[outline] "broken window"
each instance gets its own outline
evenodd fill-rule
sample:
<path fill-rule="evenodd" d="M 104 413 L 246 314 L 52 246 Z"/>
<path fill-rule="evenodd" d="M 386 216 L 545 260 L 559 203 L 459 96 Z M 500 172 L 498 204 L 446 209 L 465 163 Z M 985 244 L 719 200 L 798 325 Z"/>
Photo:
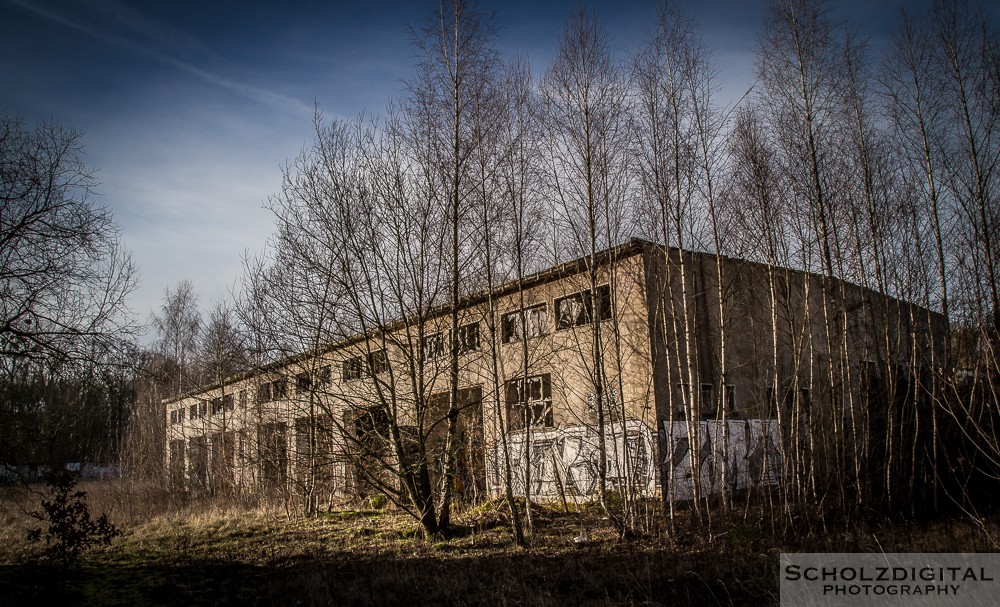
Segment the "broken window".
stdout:
<path fill-rule="evenodd" d="M 318 386 L 325 386 L 330 384 L 331 378 L 331 369 L 330 365 L 324 365 L 318 370 L 317 375 L 317 382 L 316 382 Z"/>
<path fill-rule="evenodd" d="M 714 388 L 713 384 L 701 384 L 700 389 L 700 404 L 703 414 L 710 412 L 714 412 L 716 405 L 714 397 Z"/>
<path fill-rule="evenodd" d="M 386 352 L 385 350 L 372 351 L 368 356 L 368 370 L 371 375 L 376 375 L 389 371 L 389 364 Z"/>
<path fill-rule="evenodd" d="M 565 329 L 588 324 L 593 317 L 594 299 L 596 299 L 598 312 L 596 320 L 606 320 L 611 318 L 611 298 L 609 285 L 601 285 L 596 288 L 595 297 L 592 297 L 589 289 L 560 298 L 555 301 L 555 311 L 557 319 L 556 326 L 557 330 Z"/>
<path fill-rule="evenodd" d="M 308 371 L 304 371 L 296 374 L 296 392 L 300 394 L 308 392 L 311 388 L 312 383 L 310 375 Z"/>
<path fill-rule="evenodd" d="M 432 360 L 444 356 L 445 353 L 444 340 L 441 332 L 423 337 L 423 352 L 425 360 Z"/>
<path fill-rule="evenodd" d="M 458 336 L 457 341 L 458 350 L 459 354 L 480 350 L 480 346 L 479 323 L 470 323 L 459 327 L 457 333 Z"/>
<path fill-rule="evenodd" d="M 505 386 L 508 427 L 511 431 L 523 430 L 528 427 L 553 427 L 551 388 L 550 374 L 542 374 L 508 381 Z"/>
<path fill-rule="evenodd" d="M 272 382 L 272 399 L 276 400 L 287 397 L 287 384 L 286 379 L 282 378 L 276 380 Z"/>
<path fill-rule="evenodd" d="M 361 379 L 364 374 L 364 364 L 363 357 L 359 356 L 355 356 L 347 359 L 343 362 L 342 369 L 342 375 L 343 381 L 351 381 Z"/>
<path fill-rule="evenodd" d="M 526 336 L 528 339 L 547 334 L 547 312 L 545 304 L 541 304 L 506 314 L 502 318 L 502 341 L 507 344 L 523 340 Z"/>
<path fill-rule="evenodd" d="M 271 394 L 271 383 L 263 383 L 257 386 L 257 403 L 264 403 L 272 401 Z"/>

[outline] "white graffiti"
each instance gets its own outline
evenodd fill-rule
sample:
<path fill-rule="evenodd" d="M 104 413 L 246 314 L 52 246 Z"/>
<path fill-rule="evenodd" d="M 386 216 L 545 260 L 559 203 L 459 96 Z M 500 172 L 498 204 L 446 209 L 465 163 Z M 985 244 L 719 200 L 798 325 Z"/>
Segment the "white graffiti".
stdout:
<path fill-rule="evenodd" d="M 598 489 L 600 453 L 598 433 L 588 425 L 547 430 L 535 430 L 530 433 L 530 458 L 525 456 L 526 438 L 523 433 L 510 436 L 508 441 L 514 493 L 523 495 L 525 479 L 529 479 L 530 495 L 540 498 L 571 498 L 595 495 Z M 632 489 L 652 493 L 655 489 L 657 475 L 654 452 L 656 447 L 655 439 L 648 426 L 638 421 L 610 424 L 605 432 L 607 485 L 609 490 L 621 489 L 630 481 Z M 490 485 L 493 492 L 500 492 L 503 487 L 504 455 L 500 443 L 490 448 Z"/>
<path fill-rule="evenodd" d="M 701 421 L 692 426 L 687 422 L 662 422 L 667 440 L 663 469 L 666 480 L 666 499 L 681 501 L 694 499 L 695 494 L 696 474 L 701 495 L 709 495 L 721 492 L 725 483 L 734 491 L 757 486 L 777 484 L 780 476 L 781 463 L 780 440 L 776 421 L 759 419 L 725 421 Z M 692 442 L 699 446 L 691 450 Z M 696 453 L 698 460 L 691 460 Z"/>

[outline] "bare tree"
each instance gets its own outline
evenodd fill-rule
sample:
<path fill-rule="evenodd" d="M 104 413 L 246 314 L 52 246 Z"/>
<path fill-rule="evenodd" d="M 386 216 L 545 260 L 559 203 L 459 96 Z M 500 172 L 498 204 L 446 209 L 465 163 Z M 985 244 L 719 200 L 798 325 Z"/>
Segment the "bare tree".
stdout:
<path fill-rule="evenodd" d="M 203 326 L 200 312 L 198 308 L 198 298 L 190 281 L 182 280 L 172 290 L 169 286 L 164 289 L 164 295 L 159 314 L 153 314 L 152 323 L 159 338 L 159 351 L 170 360 L 174 368 L 171 390 L 173 396 L 178 396 L 185 391 L 194 388 L 200 381 L 197 365 L 198 340 Z"/>
<path fill-rule="evenodd" d="M 224 302 L 219 302 L 210 311 L 202 333 L 200 346 L 196 356 L 201 375 L 207 383 L 222 385 L 227 378 L 245 370 L 248 365 L 248 357 L 244 343 L 246 339 L 237 323 L 236 312 Z"/>
<path fill-rule="evenodd" d="M 628 85 L 626 72 L 613 55 L 608 35 L 594 16 L 581 8 L 571 14 L 559 43 L 556 56 L 540 84 L 544 107 L 544 125 L 549 144 L 549 189 L 560 217 L 566 251 L 587 257 L 587 285 L 590 334 L 586 357 L 596 411 L 598 451 L 598 495 L 601 505 L 610 514 L 607 501 L 608 455 L 606 440 L 612 414 L 610 396 L 613 385 L 605 359 L 608 348 L 614 348 L 614 340 L 602 334 L 599 294 L 597 252 L 623 240 L 628 228 L 627 197 L 629 182 L 628 148 L 630 141 L 630 123 L 627 103 Z M 617 512 L 616 519 L 624 532 L 627 526 Z"/>
<path fill-rule="evenodd" d="M 31 129 L 20 119 L 7 113 L 0 115 L 0 353 L 3 357 L 61 361 L 88 360 L 95 348 L 110 350 L 134 336 L 135 326 L 124 301 L 135 285 L 134 268 L 127 253 L 120 248 L 120 231 L 109 210 L 93 203 L 92 196 L 96 181 L 92 170 L 83 163 L 82 134 L 48 121 Z"/>
<path fill-rule="evenodd" d="M 18 117 L 5 113 L 0 114 L 0 394 L 0 456 L 7 461 L 45 461 L 57 463 L 109 457 L 116 449 L 122 428 L 119 408 L 126 393 L 136 327 L 125 300 L 135 285 L 134 266 L 120 246 L 120 231 L 109 210 L 94 203 L 93 192 L 97 184 L 93 170 L 84 163 L 82 133 L 47 121 L 30 128 Z"/>
<path fill-rule="evenodd" d="M 699 225 L 702 219 L 698 203 L 705 173 L 701 172 L 698 149 L 706 150 L 699 138 L 698 116 L 704 116 L 708 109 L 702 105 L 696 114 L 695 105 L 704 101 L 695 94 L 704 83 L 707 65 L 693 35 L 690 22 L 675 9 L 664 4 L 660 10 L 655 33 L 633 61 L 637 94 L 639 176 L 643 197 L 642 212 L 653 238 L 668 246 L 663 249 L 666 276 L 658 294 L 655 324 L 660 344 L 674 344 L 672 355 L 664 349 L 655 354 L 667 363 L 661 367 L 670 386 L 667 423 L 700 420 L 702 411 L 710 407 L 711 403 L 702 403 L 698 380 L 700 372 L 696 336 L 699 330 L 692 304 L 694 297 L 688 249 L 694 248 L 700 236 Z M 700 462 L 692 459 L 693 498 L 696 514 L 701 515 L 703 507 Z M 687 423 L 687 444 L 698 445 L 703 441 L 698 423 Z M 674 461 L 670 458 L 666 475 L 672 481 Z M 671 526 L 674 520 L 673 499 L 670 503 Z M 674 450 L 671 438 L 666 447 L 668 454 Z M 676 247 L 676 254 L 671 253 L 670 246 Z"/>
<path fill-rule="evenodd" d="M 483 190 L 477 184 L 492 181 L 491 175 L 476 170 L 476 160 L 485 158 L 484 148 L 491 140 L 498 123 L 494 114 L 484 111 L 494 107 L 500 64 L 491 15 L 482 13 L 474 4 L 465 0 L 441 2 L 430 24 L 414 33 L 419 56 L 415 78 L 409 84 L 409 93 L 403 101 L 403 117 L 407 125 L 406 138 L 428 184 L 426 191 L 435 203 L 448 210 L 449 247 L 445 254 L 449 264 L 450 341 L 449 346 L 449 404 L 441 481 L 443 485 L 438 506 L 439 526 L 446 531 L 450 523 L 456 441 L 459 419 L 459 371 L 460 345 L 458 341 L 460 296 L 468 287 L 466 280 L 469 263 L 480 263 L 480 257 L 471 255 L 477 244 L 470 234 L 470 221 L 475 195 Z"/>

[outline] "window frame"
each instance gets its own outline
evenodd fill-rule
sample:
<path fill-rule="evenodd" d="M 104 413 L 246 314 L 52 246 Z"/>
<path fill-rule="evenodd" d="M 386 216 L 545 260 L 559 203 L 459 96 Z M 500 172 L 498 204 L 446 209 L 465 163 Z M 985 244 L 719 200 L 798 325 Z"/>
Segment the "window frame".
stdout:
<path fill-rule="evenodd" d="M 501 342 L 507 344 L 516 343 L 526 339 L 520 333 L 523 328 L 527 334 L 527 340 L 548 335 L 548 318 L 547 301 L 520 308 L 504 314 L 501 318 Z M 540 322 L 533 323 L 531 318 L 538 318 L 541 313 L 543 315 Z"/>
<path fill-rule="evenodd" d="M 310 372 L 308 370 L 299 372 L 295 376 L 295 386 L 297 394 L 302 394 L 310 392 L 313 384 Z"/>
<path fill-rule="evenodd" d="M 591 291 L 589 288 L 554 299 L 554 312 L 556 320 L 555 330 L 559 331 L 588 325 L 592 322 L 595 299 L 590 297 Z M 594 293 L 599 310 L 598 323 L 613 318 L 610 284 L 597 285 Z M 565 319 L 567 315 L 563 314 L 563 306 L 570 302 L 577 302 L 582 308 L 570 322 Z"/>
<path fill-rule="evenodd" d="M 551 374 L 545 373 L 507 380 L 504 385 L 504 395 L 507 429 L 511 432 L 525 431 L 529 426 L 533 429 L 555 428 L 552 401 Z M 533 387 L 532 383 L 537 381 L 539 398 L 531 398 Z M 527 414 L 531 412 L 530 421 Z"/>
<path fill-rule="evenodd" d="M 390 368 L 387 352 L 385 349 L 379 349 L 368 353 L 366 357 L 367 363 L 366 369 L 369 376 L 373 376 L 382 374 L 388 372 Z"/>
<path fill-rule="evenodd" d="M 456 341 L 457 341 L 457 350 L 459 355 L 471 352 L 479 351 L 481 348 L 481 340 L 478 320 L 470 323 L 458 326 Z M 474 340 L 470 339 L 470 336 L 474 336 Z M 469 342 L 474 341 L 474 344 Z"/>
<path fill-rule="evenodd" d="M 437 332 L 424 336 L 422 342 L 422 350 L 425 361 L 436 360 L 445 356 L 445 345 L 443 332 Z"/>
<path fill-rule="evenodd" d="M 341 366 L 343 382 L 348 382 L 360 380 L 365 376 L 365 372 L 364 357 L 360 355 L 346 358 L 342 362 Z"/>

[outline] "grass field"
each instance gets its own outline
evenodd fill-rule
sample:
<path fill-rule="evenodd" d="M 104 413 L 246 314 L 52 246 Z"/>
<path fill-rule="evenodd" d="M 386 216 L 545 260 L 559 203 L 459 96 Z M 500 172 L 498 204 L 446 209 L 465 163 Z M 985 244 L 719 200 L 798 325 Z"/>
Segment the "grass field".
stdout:
<path fill-rule="evenodd" d="M 764 525 L 741 525 L 707 539 L 681 534 L 670 539 L 655 532 L 637 540 L 621 541 L 596 509 L 581 508 L 571 512 L 548 508 L 539 510 L 529 549 L 515 546 L 502 509 L 488 503 L 459 515 L 457 537 L 444 541 L 424 540 L 412 518 L 387 510 L 343 510 L 310 519 L 287 514 L 283 508 L 240 505 L 212 500 L 180 502 L 149 489 L 109 484 L 87 486 L 91 511 L 106 512 L 124 533 L 109 546 L 92 549 L 76 566 L 66 568 L 41 558 L 43 545 L 26 541 L 26 530 L 39 524 L 25 513 L 37 507 L 38 494 L 8 492 L 0 508 L 0 605 L 403 605 L 426 604 L 455 605 L 679 605 L 765 605 L 777 603 L 777 563 L 781 551 L 992 551 L 995 528 L 960 520 L 920 525 L 898 523 L 878 529 L 852 529 L 850 533 L 778 542 L 767 539 Z"/>

